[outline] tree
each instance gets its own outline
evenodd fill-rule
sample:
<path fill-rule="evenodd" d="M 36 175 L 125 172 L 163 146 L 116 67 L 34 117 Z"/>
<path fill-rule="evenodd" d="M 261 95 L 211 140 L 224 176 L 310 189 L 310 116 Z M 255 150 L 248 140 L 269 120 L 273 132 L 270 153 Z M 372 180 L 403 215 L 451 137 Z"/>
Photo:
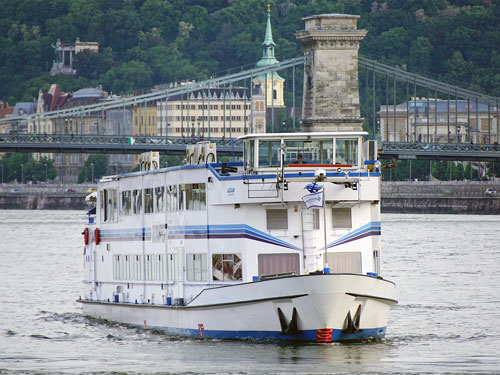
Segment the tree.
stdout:
<path fill-rule="evenodd" d="M 431 72 L 431 61 L 432 47 L 430 41 L 425 37 L 418 37 L 416 40 L 412 41 L 410 49 L 409 65 L 421 71 L 426 72 Z"/>
<path fill-rule="evenodd" d="M 0 160 L 0 164 L 3 165 L 4 182 L 16 181 L 21 182 L 36 182 L 48 180 L 52 180 L 58 175 L 51 159 L 41 157 L 38 162 L 34 159 L 32 154 L 24 153 L 11 153 L 6 155 Z"/>
<path fill-rule="evenodd" d="M 440 180 L 447 180 L 449 179 L 449 175 L 448 166 L 449 162 L 448 161 L 440 160 L 436 160 L 438 161 L 433 161 L 431 169 L 431 173 L 432 177 L 433 177 Z"/>
<path fill-rule="evenodd" d="M 99 179 L 103 176 L 107 174 L 109 160 L 108 155 L 99 154 L 95 155 L 91 155 L 88 157 L 78 175 L 78 183 L 89 182 L 95 183 L 94 182 Z"/>

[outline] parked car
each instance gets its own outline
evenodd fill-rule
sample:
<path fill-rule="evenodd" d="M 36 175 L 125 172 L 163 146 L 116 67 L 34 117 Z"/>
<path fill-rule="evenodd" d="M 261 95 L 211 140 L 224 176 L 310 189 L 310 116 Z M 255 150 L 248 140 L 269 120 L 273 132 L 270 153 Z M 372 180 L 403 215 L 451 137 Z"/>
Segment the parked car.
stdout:
<path fill-rule="evenodd" d="M 488 188 L 485 190 L 485 194 L 488 195 L 495 195 L 497 194 L 497 190 L 494 188 Z"/>

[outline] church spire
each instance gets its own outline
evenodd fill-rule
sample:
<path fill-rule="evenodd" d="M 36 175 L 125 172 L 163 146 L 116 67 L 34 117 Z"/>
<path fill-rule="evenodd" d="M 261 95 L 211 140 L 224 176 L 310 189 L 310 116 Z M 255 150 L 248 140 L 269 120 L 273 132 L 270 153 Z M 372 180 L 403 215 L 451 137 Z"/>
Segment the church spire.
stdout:
<path fill-rule="evenodd" d="M 271 5 L 269 4 L 268 3 L 267 18 L 267 25 L 266 30 L 265 39 L 262 45 L 265 46 L 275 46 L 275 44 L 272 37 L 271 18 L 271 13 L 270 9 Z"/>
<path fill-rule="evenodd" d="M 263 44 L 262 42 L 263 54 L 262 59 L 257 63 L 257 67 L 278 63 L 278 60 L 276 60 L 274 51 L 275 45 L 272 35 L 271 18 L 271 12 L 270 7 L 272 6 L 268 3 L 267 16 L 267 22 L 265 38 Z"/>

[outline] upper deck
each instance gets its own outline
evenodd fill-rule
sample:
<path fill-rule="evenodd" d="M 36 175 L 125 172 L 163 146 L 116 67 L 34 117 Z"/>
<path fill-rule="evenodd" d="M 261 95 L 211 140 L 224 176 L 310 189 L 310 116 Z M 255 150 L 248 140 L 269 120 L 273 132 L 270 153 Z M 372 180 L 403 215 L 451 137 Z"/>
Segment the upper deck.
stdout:
<path fill-rule="evenodd" d="M 327 174 L 330 170 L 338 171 L 352 171 L 366 168 L 372 170 L 377 158 L 376 153 L 376 144 L 374 140 L 363 140 L 369 134 L 365 132 L 319 132 L 315 133 L 283 133 L 261 134 L 251 134 L 240 137 L 244 144 L 244 157 L 243 164 L 246 173 L 251 174 L 267 173 L 278 168 L 285 172 L 285 168 L 287 171 L 302 169 L 309 170 L 319 168 L 324 169 Z"/>

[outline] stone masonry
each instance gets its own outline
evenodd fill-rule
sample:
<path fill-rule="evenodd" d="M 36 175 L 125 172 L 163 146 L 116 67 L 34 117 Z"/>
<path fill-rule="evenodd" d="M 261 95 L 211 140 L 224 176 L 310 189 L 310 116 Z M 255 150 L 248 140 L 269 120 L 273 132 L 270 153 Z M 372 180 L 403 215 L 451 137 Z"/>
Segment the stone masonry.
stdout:
<path fill-rule="evenodd" d="M 303 112 L 302 127 L 304 132 L 319 131 L 361 131 L 363 120 L 360 116 L 360 108 L 358 78 L 358 52 L 360 43 L 367 34 L 367 30 L 357 30 L 357 20 L 360 16 L 340 14 L 324 14 L 302 18 L 305 22 L 305 30 L 296 33 L 296 37 L 303 45 L 304 53 L 312 55 L 313 60 L 305 64 L 304 79 Z"/>

